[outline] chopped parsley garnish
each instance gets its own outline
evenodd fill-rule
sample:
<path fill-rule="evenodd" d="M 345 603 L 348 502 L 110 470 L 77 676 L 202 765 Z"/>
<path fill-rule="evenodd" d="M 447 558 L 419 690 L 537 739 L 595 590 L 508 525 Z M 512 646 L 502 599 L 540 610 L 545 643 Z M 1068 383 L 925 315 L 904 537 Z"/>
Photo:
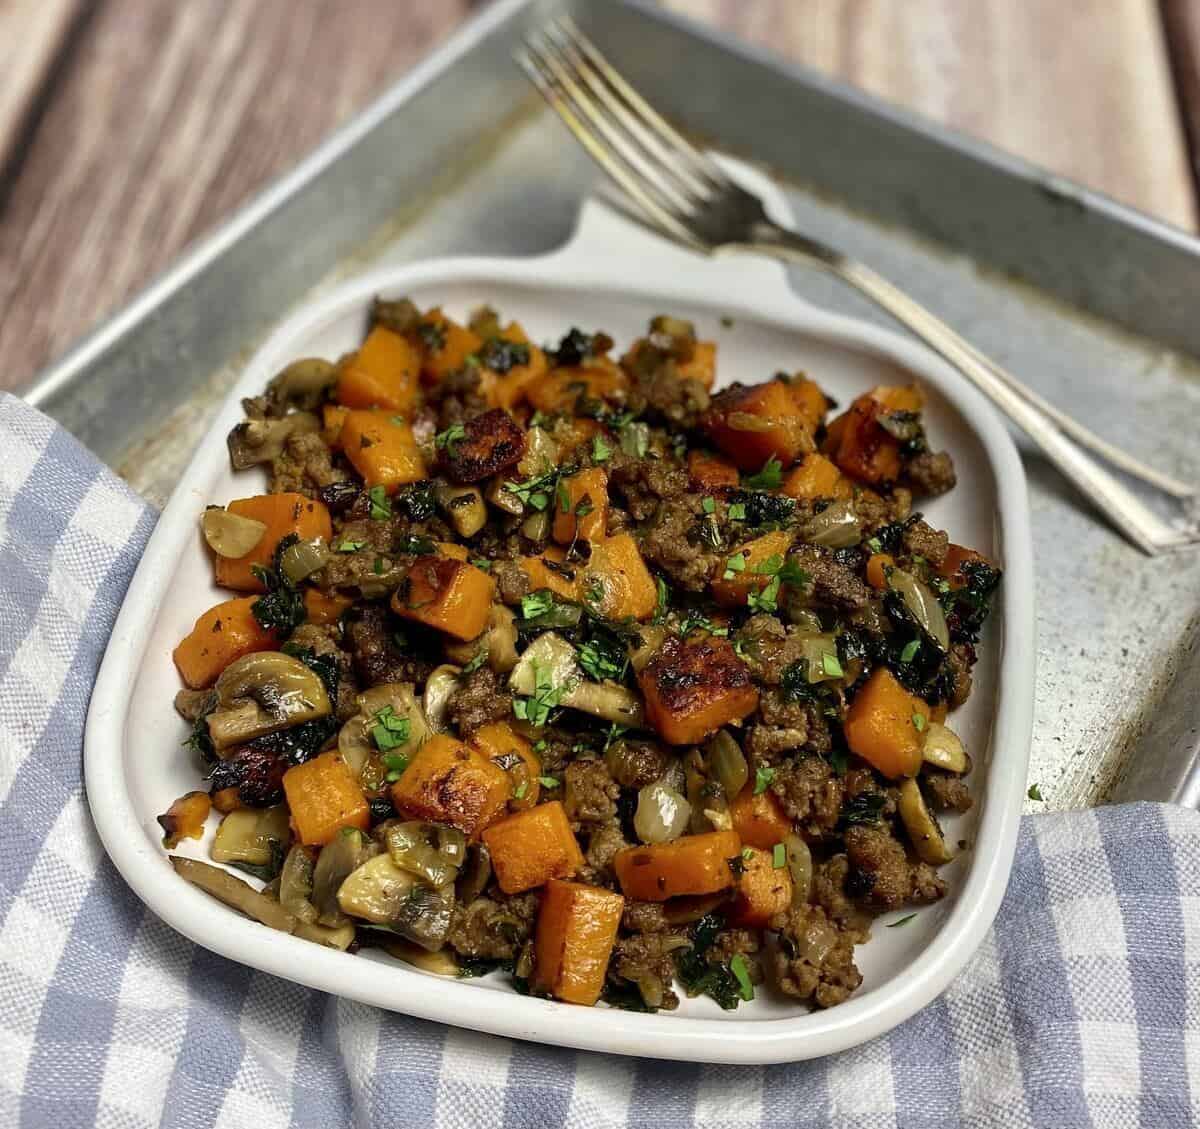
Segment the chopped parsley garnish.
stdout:
<path fill-rule="evenodd" d="M 531 478 L 522 482 L 505 481 L 504 490 L 517 498 L 523 505 L 540 512 L 548 507 L 558 471 L 552 471 Z"/>
<path fill-rule="evenodd" d="M 357 541 L 349 539 L 345 539 L 335 546 L 336 551 L 344 553 L 351 553 L 356 552 L 367 544 L 365 541 Z"/>
<path fill-rule="evenodd" d="M 484 643 L 472 658 L 463 668 L 462 673 L 467 674 L 472 672 L 478 669 L 487 661 L 489 653 L 488 647 Z"/>
<path fill-rule="evenodd" d="M 647 424 L 628 420 L 617 425 L 619 443 L 623 452 L 634 457 L 642 458 L 646 456 L 649 446 L 649 428 Z"/>
<path fill-rule="evenodd" d="M 744 861 L 750 861 L 753 857 L 753 848 L 748 846 L 742 848 L 741 855 Z"/>
<path fill-rule="evenodd" d="M 844 671 L 837 655 L 826 652 L 822 654 L 822 668 L 825 675 L 832 678 L 839 678 L 844 676 Z"/>
<path fill-rule="evenodd" d="M 486 572 L 491 570 L 493 563 L 492 561 L 484 558 L 472 558 L 469 563 L 474 567 Z"/>
<path fill-rule="evenodd" d="M 392 784 L 402 776 L 408 765 L 408 758 L 400 754 L 390 753 L 383 757 L 384 765 L 387 771 L 386 780 Z"/>
<path fill-rule="evenodd" d="M 918 712 L 914 712 L 912 715 L 912 722 L 914 727 L 918 733 L 925 731 L 927 718 Z"/>
<path fill-rule="evenodd" d="M 565 482 L 560 481 L 557 486 L 557 490 L 558 508 L 561 513 L 566 514 L 570 513 L 571 508 L 570 495 L 568 488 Z"/>
<path fill-rule="evenodd" d="M 670 593 L 667 584 L 661 577 L 656 577 L 656 590 L 657 594 L 656 607 L 652 623 L 661 624 L 665 618 L 669 607 Z"/>
<path fill-rule="evenodd" d="M 737 981 L 741 998 L 745 1001 L 752 1001 L 754 997 L 754 986 L 750 978 L 745 957 L 740 953 L 736 953 L 730 962 L 729 967 Z"/>
<path fill-rule="evenodd" d="M 780 486 L 782 479 L 782 466 L 780 462 L 775 456 L 771 456 L 757 474 L 747 477 L 744 481 L 744 485 L 752 489 L 775 489 Z"/>
<path fill-rule="evenodd" d="M 373 570 L 376 575 L 382 575 L 386 570 L 386 565 L 384 559 L 377 557 L 373 563 Z"/>
<path fill-rule="evenodd" d="M 786 850 L 785 846 L 782 842 L 774 845 L 772 852 L 772 865 L 774 869 L 778 869 L 783 868 L 786 864 Z"/>
<path fill-rule="evenodd" d="M 594 435 L 592 445 L 592 456 L 594 461 L 599 462 L 607 461 L 613 453 L 613 449 L 601 435 Z"/>
<path fill-rule="evenodd" d="M 753 795 L 760 795 L 764 793 L 770 785 L 775 776 L 775 769 L 764 766 L 759 766 L 756 770 L 753 791 Z"/>
<path fill-rule="evenodd" d="M 1027 795 L 1030 800 L 1035 801 L 1042 802 L 1044 798 L 1037 783 L 1033 783 L 1028 787 Z"/>
<path fill-rule="evenodd" d="M 715 511 L 715 500 L 709 496 L 705 496 L 702 501 L 702 508 L 705 513 L 712 515 Z"/>
<path fill-rule="evenodd" d="M 522 618 L 527 619 L 533 619 L 546 613 L 554 606 L 555 601 L 553 593 L 548 589 L 542 589 L 523 596 L 521 602 Z"/>
<path fill-rule="evenodd" d="M 744 572 L 746 568 L 746 555 L 744 549 L 743 551 L 733 555 L 726 560 L 726 565 L 723 575 L 723 580 L 729 580 L 733 579 L 736 573 Z"/>
<path fill-rule="evenodd" d="M 371 488 L 368 492 L 369 504 L 369 515 L 371 519 L 379 521 L 386 520 L 392 516 L 392 507 L 384 486 L 380 485 Z"/>
<path fill-rule="evenodd" d="M 533 665 L 534 679 L 534 692 L 530 697 L 514 697 L 512 705 L 514 716 L 529 723 L 536 728 L 544 727 L 552 712 L 559 704 L 567 691 L 566 687 L 555 688 L 553 684 L 550 669 L 535 661 Z"/>
<path fill-rule="evenodd" d="M 619 680 L 623 677 L 628 664 L 628 659 L 624 648 L 619 639 L 610 635 L 600 635 L 580 645 L 578 652 L 579 665 L 589 677 L 596 681 Z"/>
<path fill-rule="evenodd" d="M 745 520 L 746 516 L 746 507 L 744 503 L 733 503 L 728 506 L 727 514 L 730 520 L 739 521 Z"/>
<path fill-rule="evenodd" d="M 559 787 L 559 780 L 553 776 L 543 775 L 538 777 L 540 785 L 544 788 L 552 790 Z"/>
<path fill-rule="evenodd" d="M 901 663 L 910 663 L 915 658 L 919 651 L 921 645 L 919 638 L 915 638 L 905 645 L 899 656 Z"/>
<path fill-rule="evenodd" d="M 478 362 L 500 375 L 508 374 L 512 368 L 528 364 L 530 359 L 530 349 L 528 344 L 511 341 L 497 337 L 487 341 L 480 351 Z"/>
<path fill-rule="evenodd" d="M 894 928 L 904 926 L 918 916 L 916 912 L 912 912 L 907 915 L 887 924 L 886 928 Z"/>
<path fill-rule="evenodd" d="M 514 789 L 512 794 L 514 799 L 519 800 L 523 799 L 526 794 L 528 785 L 526 781 L 521 781 Z"/>
<path fill-rule="evenodd" d="M 678 629 L 680 637 L 685 638 L 694 631 L 703 630 L 716 637 L 726 637 L 729 633 L 728 627 L 720 627 L 714 624 L 711 619 L 699 612 L 692 611 L 681 621 Z"/>
<path fill-rule="evenodd" d="M 435 446 L 439 449 L 444 449 L 452 458 L 457 452 L 458 444 L 466 438 L 465 426 L 459 422 L 438 433 L 435 438 Z"/>
<path fill-rule="evenodd" d="M 371 735 L 377 748 L 382 752 L 388 752 L 408 742 L 411 735 L 411 724 L 408 718 L 396 715 L 392 706 L 386 706 L 374 715 L 374 724 L 371 729 Z"/>

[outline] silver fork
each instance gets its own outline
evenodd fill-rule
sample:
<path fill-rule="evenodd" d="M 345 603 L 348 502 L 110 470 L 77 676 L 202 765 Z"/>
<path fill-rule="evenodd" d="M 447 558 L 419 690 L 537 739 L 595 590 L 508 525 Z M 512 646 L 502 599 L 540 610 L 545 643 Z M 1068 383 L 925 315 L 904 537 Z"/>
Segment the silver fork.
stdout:
<path fill-rule="evenodd" d="M 809 237 L 776 225 L 766 214 L 761 200 L 731 179 L 713 158 L 687 141 L 617 71 L 568 17 L 561 17 L 527 39 L 516 61 L 594 160 L 662 231 L 702 253 L 734 251 L 763 253 L 779 259 L 820 266 L 861 292 L 950 362 L 1036 443 L 1043 453 L 1122 534 L 1150 556 L 1200 543 L 1200 527 L 1193 519 L 1169 523 L 1144 504 L 1131 490 L 1089 456 L 1088 451 L 1189 509 L 1198 490 L 1150 467 L 1094 434 L 1021 383 L 912 298 L 866 266 Z"/>

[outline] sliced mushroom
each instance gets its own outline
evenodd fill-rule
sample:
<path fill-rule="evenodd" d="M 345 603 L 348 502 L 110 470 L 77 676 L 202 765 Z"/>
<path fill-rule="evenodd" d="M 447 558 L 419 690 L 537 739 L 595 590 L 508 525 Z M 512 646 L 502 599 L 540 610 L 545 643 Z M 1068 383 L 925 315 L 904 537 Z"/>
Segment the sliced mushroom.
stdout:
<path fill-rule="evenodd" d="M 412 683 L 383 683 L 359 694 L 357 698 L 358 712 L 343 724 L 338 736 L 338 751 L 355 776 L 361 776 L 368 759 L 377 746 L 372 737 L 380 712 L 390 707 L 395 717 L 407 719 L 409 723 L 409 736 L 406 741 L 391 748 L 389 752 L 405 757 L 411 757 L 428 738 L 430 731 L 424 710 L 418 701 Z"/>
<path fill-rule="evenodd" d="M 611 722 L 629 727 L 640 727 L 644 721 L 641 698 L 628 688 L 610 681 L 594 682 L 585 680 L 577 664 L 576 653 L 571 644 L 554 632 L 543 632 L 524 652 L 513 671 L 509 681 L 510 688 L 520 695 L 532 695 L 536 692 L 538 669 L 545 673 L 557 693 L 558 704 L 597 716 Z"/>
<path fill-rule="evenodd" d="M 403 941 L 391 941 L 383 946 L 389 954 L 424 971 L 438 975 L 455 976 L 460 972 L 460 966 L 452 950 L 445 948 L 429 951 L 411 942 Z"/>
<path fill-rule="evenodd" d="M 317 912 L 312 902 L 314 874 L 314 862 L 312 852 L 301 844 L 292 845 L 286 857 L 280 874 L 279 899 L 281 905 L 303 923 L 316 924 Z"/>
<path fill-rule="evenodd" d="M 477 487 L 440 484 L 434 490 L 436 502 L 446 514 L 458 535 L 464 538 L 471 538 L 486 524 L 487 515 L 482 494 Z"/>
<path fill-rule="evenodd" d="M 544 541 L 550 535 L 551 525 L 551 513 L 547 510 L 533 512 L 526 516 L 520 525 L 522 535 L 531 541 L 538 542 Z"/>
<path fill-rule="evenodd" d="M 240 808 L 226 814 L 217 831 L 210 852 L 212 859 L 219 863 L 241 863 L 256 867 L 264 867 L 272 864 L 273 856 L 288 839 L 288 813 L 286 807 L 281 804 L 265 810 Z"/>
<path fill-rule="evenodd" d="M 516 649 L 517 631 L 514 613 L 502 604 L 494 604 L 489 615 L 488 626 L 481 637 L 469 641 L 447 640 L 444 648 L 446 656 L 454 662 L 465 666 L 477 656 L 481 646 L 486 646 L 489 666 L 498 673 L 509 673 L 518 661 Z"/>
<path fill-rule="evenodd" d="M 414 876 L 396 865 L 389 854 L 380 854 L 357 867 L 341 884 L 337 893 L 338 906 L 344 914 L 380 925 L 389 925 L 397 918 L 416 881 Z"/>
<path fill-rule="evenodd" d="M 415 875 L 434 887 L 440 887 L 457 880 L 459 866 L 465 855 L 465 837 L 457 831 L 463 849 L 456 856 L 439 848 L 439 827 L 420 821 L 395 821 L 387 824 L 383 834 L 388 853 L 395 864 L 407 872 Z"/>
<path fill-rule="evenodd" d="M 334 364 L 322 358 L 305 358 L 290 363 L 271 380 L 267 388 L 267 397 L 274 405 L 292 405 L 311 412 L 324 400 L 326 391 L 337 381 L 338 371 Z"/>
<path fill-rule="evenodd" d="M 329 928 L 336 928 L 345 924 L 347 919 L 338 906 L 337 895 L 342 883 L 359 865 L 380 852 L 381 848 L 355 828 L 343 830 L 333 841 L 322 848 L 315 864 L 313 875 L 312 902 L 318 913 L 318 923 Z"/>
<path fill-rule="evenodd" d="M 434 669 L 427 679 L 423 699 L 424 714 L 429 730 L 433 733 L 446 733 L 449 729 L 447 710 L 449 700 L 458 688 L 461 668 L 448 664 L 444 664 Z"/>
<path fill-rule="evenodd" d="M 331 928 L 315 923 L 301 921 L 297 925 L 294 935 L 306 940 L 345 952 L 356 939 L 356 930 L 352 923 L 347 923 L 339 927 Z"/>
<path fill-rule="evenodd" d="M 968 771 L 968 758 L 962 741 L 951 729 L 937 722 L 929 722 L 922 751 L 923 761 L 945 771 L 962 774 Z"/>
<path fill-rule="evenodd" d="M 926 804 L 916 780 L 910 778 L 903 781 L 899 789 L 898 810 L 908 836 L 919 858 L 932 865 L 941 865 L 950 861 L 954 857 L 947 845 L 938 823 Z"/>
<path fill-rule="evenodd" d="M 293 412 L 281 418 L 259 418 L 246 420 L 234 427 L 229 434 L 227 441 L 232 467 L 237 471 L 271 461 L 281 455 L 286 440 L 294 434 L 312 433 L 320 430 L 320 423 L 317 417 L 309 412 Z"/>
<path fill-rule="evenodd" d="M 247 555 L 261 542 L 266 532 L 266 523 L 236 514 L 219 507 L 208 507 L 201 516 L 201 527 L 206 543 L 220 557 L 236 559 Z"/>
<path fill-rule="evenodd" d="M 236 660 L 222 673 L 216 684 L 218 707 L 208 718 L 209 734 L 218 752 L 256 737 L 327 715 L 331 712 L 332 706 L 323 682 L 317 674 L 298 659 L 280 652 L 257 652 Z"/>
<path fill-rule="evenodd" d="M 170 860 L 175 872 L 187 881 L 210 894 L 227 905 L 272 928 L 288 933 L 295 932 L 298 920 L 276 901 L 221 868 L 195 860 L 173 856 Z"/>

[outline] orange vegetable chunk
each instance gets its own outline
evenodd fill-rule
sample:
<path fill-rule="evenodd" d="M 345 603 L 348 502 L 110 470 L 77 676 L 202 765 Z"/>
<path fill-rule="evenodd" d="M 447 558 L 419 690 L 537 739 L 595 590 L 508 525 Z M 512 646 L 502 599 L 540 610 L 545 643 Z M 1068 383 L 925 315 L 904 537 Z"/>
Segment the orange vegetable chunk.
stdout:
<path fill-rule="evenodd" d="M 608 357 L 590 358 L 580 365 L 551 369 L 544 379 L 526 389 L 526 397 L 535 408 L 549 414 L 573 412 L 579 399 L 604 400 L 621 399 L 628 387 L 628 376 Z"/>
<path fill-rule="evenodd" d="M 164 831 L 163 844 L 167 849 L 174 849 L 183 838 L 199 839 L 203 837 L 206 822 L 212 806 L 212 801 L 209 795 L 202 791 L 190 791 L 172 802 L 167 811 L 155 818 Z"/>
<path fill-rule="evenodd" d="M 631 534 L 623 533 L 612 537 L 597 539 L 591 543 L 591 556 L 584 573 L 583 590 L 585 595 L 592 589 L 598 594 L 597 609 L 604 617 L 616 620 L 630 619 L 641 620 L 652 616 L 657 606 L 657 587 Z"/>
<path fill-rule="evenodd" d="M 788 389 L 802 419 L 809 431 L 815 434 L 823 422 L 831 403 L 816 383 L 798 374 L 788 384 Z"/>
<path fill-rule="evenodd" d="M 758 706 L 758 692 L 752 682 L 749 670 L 727 638 L 700 636 L 685 641 L 671 636 L 637 677 L 644 697 L 647 723 L 670 745 L 695 745 L 725 725 L 741 721 Z"/>
<path fill-rule="evenodd" d="M 514 322 L 501 331 L 500 337 L 506 341 L 529 346 L 529 359 L 527 363 L 514 365 L 505 373 L 498 373 L 485 366 L 480 375 L 480 391 L 490 407 L 511 410 L 525 398 L 527 390 L 543 378 L 548 370 L 548 361 L 543 350 L 530 343 L 522 327 Z"/>
<path fill-rule="evenodd" d="M 698 381 L 707 389 L 711 390 L 715 381 L 717 344 L 709 341 L 696 341 L 691 358 L 684 362 L 676 364 L 677 373 L 681 377 Z"/>
<path fill-rule="evenodd" d="M 866 569 L 866 578 L 869 585 L 876 590 L 883 591 L 887 589 L 887 569 L 895 566 L 895 559 L 888 553 L 877 553 L 871 555 L 867 562 Z"/>
<path fill-rule="evenodd" d="M 251 551 L 241 558 L 214 557 L 215 582 L 223 587 L 241 591 L 264 592 L 265 588 L 252 572 L 254 567 L 269 568 L 276 548 L 283 538 L 294 533 L 302 540 L 322 538 L 328 541 L 332 532 L 330 516 L 324 504 L 297 493 L 278 493 L 231 501 L 226 508 L 231 513 L 256 520 L 267 525 L 263 537 Z"/>
<path fill-rule="evenodd" d="M 237 659 L 254 652 L 275 649 L 276 634 L 260 625 L 251 610 L 258 597 L 244 597 L 223 602 L 203 613 L 197 620 L 191 632 L 174 649 L 173 658 L 180 675 L 190 689 L 205 689 L 212 685 L 227 666 Z"/>
<path fill-rule="evenodd" d="M 530 743 L 507 722 L 500 721 L 487 724 L 475 730 L 470 736 L 468 744 L 488 759 L 497 763 L 508 773 L 513 783 L 513 798 L 509 801 L 511 809 L 520 810 L 533 807 L 539 799 L 541 788 L 539 780 L 541 764 Z M 515 764 L 509 763 L 515 758 L 520 762 Z"/>
<path fill-rule="evenodd" d="M 761 592 L 771 580 L 771 576 L 759 570 L 773 558 L 783 558 L 791 546 L 793 534 L 785 530 L 775 530 L 748 542 L 729 554 L 725 561 L 740 557 L 745 567 L 738 571 L 724 567 L 710 583 L 710 591 L 714 600 L 720 605 L 731 608 L 744 607 L 751 592 Z M 725 575 L 726 570 L 733 572 L 732 578 L 726 579 Z"/>
<path fill-rule="evenodd" d="M 534 983 L 536 988 L 566 1002 L 591 1006 L 599 1000 L 624 907 L 624 898 L 603 888 L 552 879 L 543 894 L 534 940 Z"/>
<path fill-rule="evenodd" d="M 740 481 L 739 473 L 736 467 L 721 456 L 695 449 L 688 452 L 687 463 L 691 483 L 699 491 L 716 491 L 726 488 L 737 488 Z"/>
<path fill-rule="evenodd" d="M 783 479 L 780 487 L 781 493 L 798 500 L 813 501 L 832 498 L 842 500 L 853 498 L 853 485 L 829 459 L 817 452 L 809 452 Z"/>
<path fill-rule="evenodd" d="M 357 780 L 338 752 L 331 751 L 288 769 L 283 776 L 283 787 L 294 827 L 301 843 L 307 846 L 327 845 L 346 827 L 365 831 L 369 824 L 369 810 L 367 801 Z"/>
<path fill-rule="evenodd" d="M 344 611 L 354 602 L 351 597 L 335 594 L 327 594 L 313 588 L 307 588 L 304 592 L 304 600 L 308 622 L 318 625 L 327 625 L 336 622 Z"/>
<path fill-rule="evenodd" d="M 341 443 L 346 456 L 367 487 L 383 486 L 386 493 L 391 494 L 400 486 L 427 478 L 427 470 L 410 426 L 385 414 L 371 411 L 354 410 L 347 413 L 341 430 Z"/>
<path fill-rule="evenodd" d="M 585 861 L 561 802 L 556 800 L 514 813 L 486 828 L 481 836 L 488 849 L 498 884 L 505 893 L 520 893 L 543 885 L 551 879 L 570 877 L 583 867 Z"/>
<path fill-rule="evenodd" d="M 914 386 L 880 386 L 857 398 L 846 412 L 831 424 L 823 449 L 845 474 L 872 485 L 893 482 L 901 472 L 900 442 L 879 423 L 880 416 L 896 413 L 918 413 L 923 405 L 923 397 L 919 389 Z"/>
<path fill-rule="evenodd" d="M 322 413 L 323 425 L 321 433 L 322 439 L 334 450 L 341 450 L 341 432 L 347 415 L 350 409 L 341 405 L 327 403 L 322 406 Z"/>
<path fill-rule="evenodd" d="M 418 396 L 420 360 L 417 350 L 402 336 L 382 326 L 375 326 L 369 333 L 361 347 L 344 363 L 337 383 L 336 398 L 339 404 L 354 409 L 378 408 L 398 412 L 406 412 L 413 406 Z"/>
<path fill-rule="evenodd" d="M 792 824 L 777 798 L 768 790 L 755 795 L 754 781 L 750 781 L 729 806 L 733 827 L 745 845 L 764 850 L 771 848 L 793 830 Z"/>
<path fill-rule="evenodd" d="M 937 570 L 938 574 L 949 582 L 952 588 L 960 588 L 966 585 L 967 579 L 963 571 L 963 565 L 974 562 L 988 563 L 986 558 L 976 551 L 951 542 L 948 549 L 946 556 Z"/>
<path fill-rule="evenodd" d="M 392 596 L 391 607 L 399 616 L 428 625 L 464 641 L 476 638 L 486 626 L 495 592 L 495 582 L 489 574 L 464 561 L 445 556 L 420 556 L 413 563 L 406 578 Z"/>
<path fill-rule="evenodd" d="M 565 553 L 563 549 L 551 545 L 546 548 L 540 556 L 520 558 L 520 566 L 529 578 L 531 591 L 548 589 L 564 599 L 580 603 L 582 597 L 581 592 L 583 566 L 565 564 Z"/>
<path fill-rule="evenodd" d="M 790 385 L 782 380 L 776 379 L 765 383 L 728 389 L 715 396 L 703 425 L 714 444 L 743 471 L 758 472 L 769 459 L 777 459 L 784 468 L 790 467 L 803 454 L 814 449 L 813 430 Z"/>
<path fill-rule="evenodd" d="M 742 851 L 743 870 L 738 880 L 738 887 L 728 918 L 731 925 L 749 929 L 765 929 L 770 919 L 790 906 L 794 887 L 790 872 L 786 865 L 776 868 L 774 864 L 773 850 L 751 847 Z"/>
<path fill-rule="evenodd" d="M 553 539 L 560 544 L 569 545 L 578 537 L 589 542 L 604 536 L 608 510 L 607 473 L 601 468 L 595 467 L 580 471 L 561 480 L 554 501 Z M 581 505 L 586 513 L 576 514 Z"/>
<path fill-rule="evenodd" d="M 877 667 L 849 705 L 844 725 L 845 736 L 850 749 L 890 779 L 916 775 L 922 759 L 923 734 L 931 715 L 931 709 L 924 701 L 909 693 L 885 667 Z"/>
<path fill-rule="evenodd" d="M 393 803 L 399 813 L 409 818 L 453 825 L 473 840 L 487 826 L 501 816 L 510 797 L 511 785 L 508 773 L 479 751 L 445 734 L 434 736 L 420 748 L 391 790 Z"/>
<path fill-rule="evenodd" d="M 735 831 L 717 831 L 703 834 L 685 836 L 666 843 L 634 846 L 619 851 L 614 857 L 613 864 L 621 888 L 626 897 L 639 901 L 662 901 L 680 895 L 710 894 L 734 886 L 735 878 L 730 862 L 740 856 L 741 842 Z"/>
<path fill-rule="evenodd" d="M 468 356 L 477 352 L 484 343 L 478 334 L 447 317 L 440 308 L 433 308 L 420 319 L 416 335 L 422 346 L 421 378 L 425 384 L 435 384 L 447 375 L 462 369 Z"/>

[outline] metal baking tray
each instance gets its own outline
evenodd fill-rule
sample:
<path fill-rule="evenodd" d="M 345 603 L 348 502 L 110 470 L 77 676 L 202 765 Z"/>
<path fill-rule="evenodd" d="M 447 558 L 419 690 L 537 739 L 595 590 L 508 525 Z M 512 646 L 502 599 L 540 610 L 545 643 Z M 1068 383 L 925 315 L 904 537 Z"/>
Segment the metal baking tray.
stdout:
<path fill-rule="evenodd" d="M 60 421 L 153 501 L 163 501 L 247 353 L 298 301 L 366 266 L 458 253 L 525 255 L 546 252 L 564 241 L 598 174 L 510 62 L 523 34 L 556 12 L 569 10 L 659 106 L 687 131 L 762 166 L 785 186 L 801 227 L 865 260 L 899 283 L 1024 380 L 1100 433 L 1180 478 L 1200 477 L 1193 434 L 1200 419 L 1200 324 L 1192 307 L 1200 286 L 1200 242 L 1111 201 L 637 0 L 500 0 L 205 241 L 27 388 L 25 398 Z M 1200 552 L 1148 560 L 1099 523 L 1033 453 L 1026 450 L 1036 541 L 1039 625 L 1037 710 L 1031 776 L 1046 799 L 1036 810 L 1148 797 L 1200 806 L 1200 665 L 1191 661 L 1200 628 Z M 797 270 L 792 285 L 816 303 L 883 322 L 884 316 L 822 275 Z"/>

